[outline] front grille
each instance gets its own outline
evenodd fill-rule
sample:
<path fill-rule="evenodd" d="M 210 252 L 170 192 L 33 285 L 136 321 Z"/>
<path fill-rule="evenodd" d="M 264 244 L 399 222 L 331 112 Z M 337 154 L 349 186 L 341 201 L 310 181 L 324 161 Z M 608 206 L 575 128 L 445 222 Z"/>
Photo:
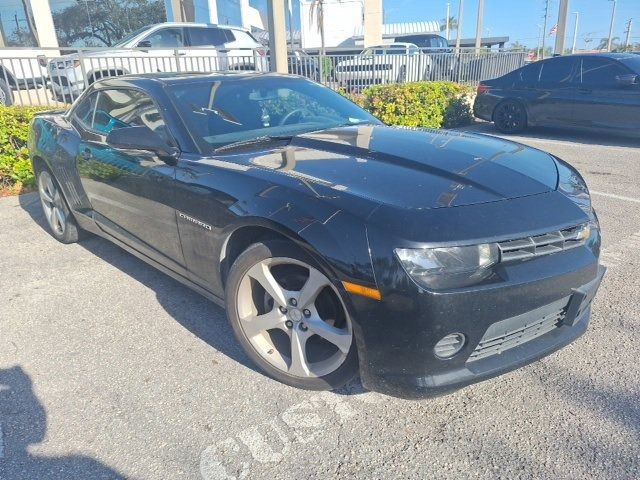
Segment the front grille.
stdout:
<path fill-rule="evenodd" d="M 357 64 L 355 65 L 345 65 L 339 66 L 335 69 L 339 72 L 354 72 L 377 71 L 387 71 L 392 69 L 394 67 L 390 64 Z"/>
<path fill-rule="evenodd" d="M 578 225 L 576 226 L 535 236 L 526 237 L 519 239 L 500 242 L 498 244 L 501 254 L 501 261 L 505 262 L 508 261 L 520 260 L 542 255 L 554 253 L 584 245 L 585 240 L 581 235 L 586 225 Z"/>
<path fill-rule="evenodd" d="M 554 303 L 512 318 L 497 322 L 491 325 L 469 357 L 468 362 L 476 361 L 490 356 L 499 354 L 507 350 L 528 342 L 549 332 L 560 326 L 565 317 L 569 296 Z"/>

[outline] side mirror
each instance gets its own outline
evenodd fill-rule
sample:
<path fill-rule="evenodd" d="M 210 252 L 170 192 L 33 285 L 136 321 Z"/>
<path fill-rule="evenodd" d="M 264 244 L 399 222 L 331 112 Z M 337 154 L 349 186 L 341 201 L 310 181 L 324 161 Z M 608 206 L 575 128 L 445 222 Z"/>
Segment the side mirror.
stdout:
<path fill-rule="evenodd" d="M 630 87 L 634 85 L 638 85 L 640 82 L 640 76 L 635 74 L 626 74 L 622 75 L 615 76 L 617 86 L 622 88 L 626 87 Z"/>
<path fill-rule="evenodd" d="M 127 127 L 117 128 L 108 133 L 105 143 L 114 148 L 126 150 L 137 150 L 151 152 L 155 154 L 169 165 L 175 165 L 180 151 L 174 147 L 168 146 L 164 140 L 156 133 L 144 126 Z"/>
<path fill-rule="evenodd" d="M 151 42 L 147 40 L 144 40 L 137 43 L 139 44 L 135 45 L 139 48 L 152 48 Z"/>

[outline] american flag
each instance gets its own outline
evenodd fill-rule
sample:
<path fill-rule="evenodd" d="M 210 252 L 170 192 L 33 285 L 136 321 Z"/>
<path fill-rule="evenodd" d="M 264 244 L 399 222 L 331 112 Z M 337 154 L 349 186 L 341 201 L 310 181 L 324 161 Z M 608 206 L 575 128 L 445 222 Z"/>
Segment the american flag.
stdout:
<path fill-rule="evenodd" d="M 558 25 L 556 24 L 550 29 L 549 36 L 556 34 L 558 27 Z"/>

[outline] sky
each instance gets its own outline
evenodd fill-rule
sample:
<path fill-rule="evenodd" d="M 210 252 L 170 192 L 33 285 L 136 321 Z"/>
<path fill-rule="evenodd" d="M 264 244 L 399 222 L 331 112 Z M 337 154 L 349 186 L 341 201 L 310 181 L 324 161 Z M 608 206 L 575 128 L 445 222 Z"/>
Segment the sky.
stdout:
<path fill-rule="evenodd" d="M 485 7 L 483 36 L 508 36 L 511 43 L 517 41 L 527 46 L 535 48 L 538 40 L 539 28 L 543 23 L 545 0 L 485 0 Z M 593 48 L 599 43 L 600 39 L 608 36 L 609 26 L 613 2 L 609 0 L 569 0 L 569 16 L 565 46 L 569 47 L 572 43 L 575 16 L 572 12 L 579 12 L 577 47 L 586 48 L 585 38 L 594 38 L 588 47 Z M 407 22 L 421 20 L 431 20 L 440 21 L 446 17 L 447 3 L 450 3 L 451 15 L 457 18 L 459 0 L 383 0 L 384 18 L 385 23 Z M 624 40 L 627 20 L 633 17 L 632 36 L 632 43 L 640 42 L 640 0 L 618 0 L 613 34 Z M 465 0 L 462 33 L 463 38 L 475 37 L 478 0 Z M 554 45 L 555 36 L 548 36 L 550 28 L 557 23 L 559 0 L 550 0 L 546 45 Z"/>

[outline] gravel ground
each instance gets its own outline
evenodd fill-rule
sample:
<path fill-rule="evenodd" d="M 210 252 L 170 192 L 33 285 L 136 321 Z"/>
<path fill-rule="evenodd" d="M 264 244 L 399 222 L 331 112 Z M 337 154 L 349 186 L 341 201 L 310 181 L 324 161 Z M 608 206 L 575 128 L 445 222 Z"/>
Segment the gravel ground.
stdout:
<path fill-rule="evenodd" d="M 629 139 L 538 130 L 514 140 L 548 150 L 575 165 L 588 179 L 604 233 L 603 262 L 610 268 L 595 302 L 590 330 L 575 343 L 545 359 L 513 373 L 434 400 L 413 403 L 364 391 L 357 381 L 337 393 L 306 392 L 278 384 L 255 371 L 233 339 L 223 310 L 99 237 L 66 247 L 44 232 L 40 206 L 33 195 L 0 200 L 0 279 L 0 479 L 82 479 L 125 478 L 217 479 L 432 478 L 577 478 L 640 479 L 640 282 L 640 147 Z M 471 129 L 493 133 L 484 123 Z"/>

